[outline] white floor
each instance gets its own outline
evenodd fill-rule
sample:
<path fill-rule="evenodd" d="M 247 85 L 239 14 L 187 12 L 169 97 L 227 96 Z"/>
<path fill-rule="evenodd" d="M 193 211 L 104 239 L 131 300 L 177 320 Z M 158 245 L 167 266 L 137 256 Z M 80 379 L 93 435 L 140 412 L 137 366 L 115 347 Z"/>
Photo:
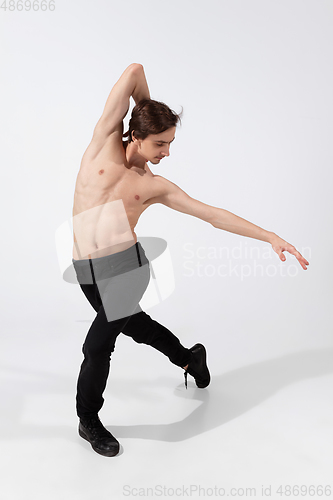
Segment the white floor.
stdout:
<path fill-rule="evenodd" d="M 102 421 L 122 444 L 121 454 L 113 458 L 102 457 L 94 452 L 88 443 L 78 436 L 74 402 L 77 372 L 81 361 L 81 337 L 64 332 L 56 336 L 31 331 L 9 335 L 3 347 L 7 357 L 2 361 L 1 500 L 102 500 L 143 497 L 148 498 L 218 498 L 223 496 L 284 498 L 288 496 L 288 485 L 306 488 L 332 485 L 333 405 L 332 395 L 333 371 L 333 348 L 298 352 L 225 371 L 213 362 L 211 386 L 204 390 L 198 390 L 190 376 L 188 391 L 184 388 L 182 371 L 173 366 L 162 356 L 146 346 L 140 346 L 125 337 L 119 338 L 105 397 L 105 404 L 100 414 Z M 278 489 L 282 484 L 285 494 L 279 496 Z M 86 323 L 79 325 L 80 333 L 87 327 Z M 239 489 L 237 495 L 231 488 Z"/>

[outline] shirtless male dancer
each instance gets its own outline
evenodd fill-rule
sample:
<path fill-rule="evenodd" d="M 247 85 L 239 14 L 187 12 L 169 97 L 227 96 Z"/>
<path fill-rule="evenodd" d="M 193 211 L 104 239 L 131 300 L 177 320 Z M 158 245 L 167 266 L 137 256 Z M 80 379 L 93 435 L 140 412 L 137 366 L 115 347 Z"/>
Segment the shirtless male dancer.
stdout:
<path fill-rule="evenodd" d="M 75 187 L 73 214 L 74 245 L 73 250 L 73 263 L 81 289 L 97 313 L 87 335 L 82 349 L 84 356 L 77 384 L 76 408 L 79 419 L 79 435 L 88 441 L 96 452 L 105 456 L 116 456 L 119 451 L 119 442 L 102 424 L 98 415 L 104 401 L 102 395 L 105 389 L 110 367 L 110 358 L 115 346 L 116 338 L 121 332 L 139 343 L 150 345 L 167 356 L 173 364 L 184 369 L 185 381 L 188 373 L 193 376 L 198 388 L 206 388 L 210 382 L 210 376 L 206 361 L 206 352 L 203 344 L 196 344 L 190 349 L 184 347 L 173 333 L 153 319 L 140 308 L 139 303 L 148 285 L 150 277 L 150 266 L 142 245 L 138 242 L 134 230 L 140 216 L 148 207 L 156 203 L 161 203 L 172 209 L 197 217 L 217 228 L 270 243 L 282 261 L 287 260 L 282 252 L 287 251 L 296 257 L 303 269 L 309 264 L 295 248 L 274 233 L 265 230 L 223 209 L 211 206 L 192 198 L 176 185 L 163 177 L 152 173 L 146 162 L 158 165 L 162 159 L 170 154 L 170 146 L 174 139 L 179 116 L 164 104 L 151 99 L 142 64 L 133 63 L 127 68 L 112 89 L 101 117 L 94 130 L 92 139 L 83 156 Z M 133 108 L 128 133 L 123 134 L 123 120 L 129 109 L 131 96 L 137 105 Z"/>

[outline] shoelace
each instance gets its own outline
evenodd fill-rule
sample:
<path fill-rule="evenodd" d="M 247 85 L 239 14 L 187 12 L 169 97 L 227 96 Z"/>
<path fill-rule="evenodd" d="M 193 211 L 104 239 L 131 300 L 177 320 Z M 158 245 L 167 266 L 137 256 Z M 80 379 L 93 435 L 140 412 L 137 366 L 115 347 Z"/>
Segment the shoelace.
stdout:
<path fill-rule="evenodd" d="M 185 384 L 186 390 L 187 388 L 187 374 L 188 374 L 187 370 L 184 371 Z"/>
<path fill-rule="evenodd" d="M 99 419 L 90 419 L 86 424 L 86 426 L 92 433 L 94 437 L 101 437 L 99 438 L 106 437 L 110 437 L 110 434 L 108 430 L 104 428 L 103 424 L 101 423 Z"/>

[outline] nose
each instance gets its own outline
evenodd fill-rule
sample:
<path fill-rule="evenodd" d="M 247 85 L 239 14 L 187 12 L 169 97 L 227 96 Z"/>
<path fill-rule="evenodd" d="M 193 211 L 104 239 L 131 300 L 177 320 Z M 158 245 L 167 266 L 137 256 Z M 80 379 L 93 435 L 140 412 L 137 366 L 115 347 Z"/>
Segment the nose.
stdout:
<path fill-rule="evenodd" d="M 169 145 L 162 151 L 161 155 L 162 153 L 163 157 L 165 156 L 169 156 L 170 154 L 170 147 Z"/>

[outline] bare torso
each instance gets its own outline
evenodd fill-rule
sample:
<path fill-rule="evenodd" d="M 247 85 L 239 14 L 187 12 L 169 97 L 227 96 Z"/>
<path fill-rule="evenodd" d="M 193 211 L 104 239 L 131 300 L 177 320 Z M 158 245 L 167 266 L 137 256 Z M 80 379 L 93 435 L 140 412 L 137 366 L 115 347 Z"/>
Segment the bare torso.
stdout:
<path fill-rule="evenodd" d="M 126 159 L 126 143 L 122 143 L 122 134 L 117 132 L 110 136 L 97 155 L 92 153 L 89 146 L 83 157 L 77 179 L 75 188 L 73 212 L 73 228 L 74 234 L 73 257 L 76 260 L 101 257 L 122 251 L 135 244 L 137 237 L 134 230 L 140 216 L 143 212 L 152 202 L 155 190 L 154 176 L 146 163 L 144 168 L 130 167 Z"/>

